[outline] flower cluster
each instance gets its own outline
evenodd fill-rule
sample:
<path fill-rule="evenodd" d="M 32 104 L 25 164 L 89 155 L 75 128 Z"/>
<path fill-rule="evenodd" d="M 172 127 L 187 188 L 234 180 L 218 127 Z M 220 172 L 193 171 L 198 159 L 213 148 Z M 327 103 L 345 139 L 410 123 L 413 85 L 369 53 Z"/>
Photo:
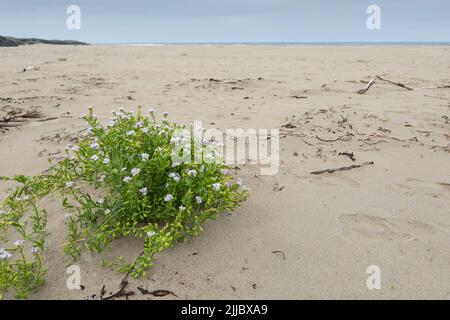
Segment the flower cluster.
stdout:
<path fill-rule="evenodd" d="M 131 273 L 136 276 L 142 275 L 152 264 L 155 254 L 171 246 L 176 242 L 190 236 L 198 235 L 205 220 L 216 218 L 220 212 L 233 209 L 247 197 L 248 191 L 243 185 L 241 180 L 234 180 L 229 167 L 216 163 L 172 163 L 171 153 L 177 143 L 190 143 L 190 137 L 175 137 L 174 132 L 184 127 L 168 121 L 168 113 L 163 113 L 162 122 L 157 122 L 155 110 L 149 109 L 149 116 L 144 116 L 139 109 L 136 114 L 122 110 L 113 114 L 107 126 L 102 126 L 90 111 L 85 118 L 91 130 L 89 137 L 78 144 L 78 150 L 68 149 L 68 158 L 61 163 L 61 170 L 71 179 L 67 181 L 71 187 L 75 177 L 89 182 L 104 192 L 104 202 L 95 204 L 96 225 L 92 225 L 92 213 L 88 208 L 92 206 L 87 199 L 91 198 L 85 190 L 71 188 L 67 191 L 73 194 L 74 199 L 84 199 L 75 205 L 86 209 L 86 214 L 80 214 L 68 221 L 70 234 L 66 251 L 76 258 L 83 246 L 101 253 L 113 239 L 131 234 L 140 237 L 144 236 L 144 253 L 133 262 L 121 264 L 120 269 Z M 80 238 L 79 234 L 96 234 L 87 241 Z"/>
<path fill-rule="evenodd" d="M 13 286 L 20 297 L 24 297 L 43 283 L 45 271 L 40 267 L 44 246 L 45 210 L 38 209 L 36 201 L 57 188 L 62 192 L 68 235 L 64 251 L 75 260 L 86 247 L 92 252 L 103 253 L 112 241 L 133 236 L 142 239 L 143 245 L 142 253 L 130 262 L 119 256 L 116 261 L 109 261 L 108 265 L 116 264 L 119 271 L 129 273 L 135 277 L 142 276 L 153 264 L 156 254 L 172 246 L 177 242 L 199 234 L 207 220 L 216 218 L 221 212 L 234 210 L 249 194 L 241 179 L 235 179 L 228 167 L 220 163 L 181 163 L 172 161 L 172 153 L 177 143 L 190 143 L 190 138 L 174 138 L 174 132 L 185 127 L 168 121 L 168 114 L 164 113 L 161 121 L 157 123 L 155 111 L 151 109 L 147 117 L 139 110 L 136 114 L 122 109 L 114 113 L 105 127 L 90 110 L 84 118 L 89 125 L 88 135 L 75 146 L 69 145 L 66 149 L 67 157 L 51 167 L 44 175 L 28 178 L 20 176 L 16 179 L 24 185 L 10 196 L 6 212 L 1 203 L 0 226 L 12 225 L 11 221 L 18 221 L 29 205 L 35 212 L 33 230 L 39 231 L 30 235 L 20 228 L 26 224 L 16 223 L 19 233 L 25 236 L 14 243 L 14 249 L 0 249 L 0 296 Z M 15 252 L 20 252 L 24 259 L 14 260 Z M 211 143 L 204 143 L 204 151 L 211 147 Z"/>

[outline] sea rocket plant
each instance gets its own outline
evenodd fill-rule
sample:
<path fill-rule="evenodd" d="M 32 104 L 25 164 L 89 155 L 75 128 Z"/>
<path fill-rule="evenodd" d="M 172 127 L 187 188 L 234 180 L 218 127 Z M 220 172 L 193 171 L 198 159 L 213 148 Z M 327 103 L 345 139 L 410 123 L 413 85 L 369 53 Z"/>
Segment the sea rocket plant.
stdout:
<path fill-rule="evenodd" d="M 172 139 L 172 134 L 175 130 L 186 127 L 168 121 L 168 114 L 164 113 L 161 123 L 156 122 L 155 110 L 149 110 L 149 116 L 143 116 L 139 108 L 136 115 L 122 109 L 113 115 L 107 126 L 103 126 L 90 110 L 84 118 L 88 123 L 89 133 L 77 146 L 66 148 L 67 157 L 51 167 L 47 174 L 34 177 L 19 176 L 12 179 L 23 184 L 1 205 L 0 230 L 6 231 L 8 227 L 14 227 L 21 237 L 16 246 L 6 247 L 0 242 L 0 261 L 0 298 L 10 289 L 14 290 L 17 297 L 23 298 L 43 284 L 45 272 L 41 267 L 41 258 L 44 251 L 46 212 L 37 207 L 37 200 L 56 190 L 61 190 L 69 236 L 63 250 L 75 260 L 84 248 L 100 254 L 105 262 L 104 252 L 108 250 L 110 242 L 131 236 L 143 239 L 143 248 L 134 260 L 128 261 L 123 257 L 107 262 L 107 266 L 116 264 L 118 270 L 136 277 L 144 275 L 152 265 L 156 254 L 173 246 L 176 242 L 199 234 L 205 221 L 216 218 L 220 212 L 234 210 L 248 195 L 248 189 L 244 187 L 241 179 L 236 180 L 228 167 L 219 163 L 174 163 L 171 156 L 176 143 L 190 143 L 189 138 Z M 25 212 L 31 209 L 34 214 L 32 220 L 33 232 L 28 231 Z"/>

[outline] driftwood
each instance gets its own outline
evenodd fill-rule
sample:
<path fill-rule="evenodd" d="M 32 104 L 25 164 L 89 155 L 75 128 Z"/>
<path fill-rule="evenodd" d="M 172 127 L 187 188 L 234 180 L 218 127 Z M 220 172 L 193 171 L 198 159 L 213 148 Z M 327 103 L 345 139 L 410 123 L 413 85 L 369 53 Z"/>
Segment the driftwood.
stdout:
<path fill-rule="evenodd" d="M 103 297 L 104 291 L 104 286 L 101 291 L 101 297 L 100 295 L 101 300 L 112 300 L 116 298 L 125 297 L 127 300 L 128 298 L 128 297 L 133 295 L 136 293 L 133 291 L 127 291 L 126 288 L 128 284 L 128 281 L 124 280 L 122 280 L 118 291 L 114 293 L 109 296 L 105 297 Z"/>
<path fill-rule="evenodd" d="M 35 121 L 47 121 L 56 119 L 56 117 L 44 118 L 42 113 L 36 110 L 30 110 L 28 111 L 23 112 L 17 111 L 11 111 L 6 114 L 7 115 L 2 118 L 0 118 L 0 128 L 16 127 L 21 125 L 26 122 L 30 121 L 32 119 L 39 119 Z"/>
<path fill-rule="evenodd" d="M 357 91 L 358 94 L 363 94 L 367 92 L 376 82 L 378 79 L 378 81 L 382 81 L 396 86 L 401 87 L 409 91 L 415 90 L 432 89 L 446 89 L 450 88 L 450 85 L 433 86 L 429 87 L 425 87 L 413 88 L 408 86 L 403 83 L 391 80 L 378 75 L 377 75 L 369 81 L 366 87 Z"/>
<path fill-rule="evenodd" d="M 361 89 L 356 92 L 359 94 L 363 94 L 367 92 L 376 81 L 376 79 L 374 78 L 370 80 L 365 88 Z"/>
<path fill-rule="evenodd" d="M 329 169 L 327 169 L 316 171 L 311 172 L 310 174 L 315 175 L 317 175 L 325 173 L 332 173 L 340 171 L 344 171 L 353 169 L 358 168 L 369 165 L 373 165 L 375 163 L 372 161 L 368 162 L 365 162 L 357 165 L 353 165 L 344 167 Z"/>
<path fill-rule="evenodd" d="M 376 76 L 377 79 L 394 85 L 397 86 L 404 88 L 410 91 L 414 89 L 405 85 L 405 84 L 398 82 L 387 79 L 380 76 Z"/>

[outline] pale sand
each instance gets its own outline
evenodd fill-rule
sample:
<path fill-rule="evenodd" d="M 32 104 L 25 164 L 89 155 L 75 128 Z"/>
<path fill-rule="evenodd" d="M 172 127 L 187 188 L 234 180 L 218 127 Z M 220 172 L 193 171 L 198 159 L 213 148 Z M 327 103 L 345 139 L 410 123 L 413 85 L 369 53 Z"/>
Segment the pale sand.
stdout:
<path fill-rule="evenodd" d="M 48 117 L 57 116 L 58 120 L 40 123 L 32 122 L 0 134 L 0 175 L 37 174 L 47 167 L 47 155 L 63 149 L 85 124 L 79 118 L 91 104 L 103 122 L 109 117 L 111 110 L 120 108 L 153 107 L 159 112 L 168 111 L 172 119 L 183 122 L 202 120 L 208 127 L 231 128 L 278 128 L 295 118 L 293 130 L 299 134 L 280 139 L 281 159 L 279 174 L 262 178 L 257 167 L 248 165 L 239 171 L 252 191 L 249 200 L 233 213 L 207 224 L 203 234 L 159 255 L 147 279 L 131 280 L 129 288 L 137 292 L 135 298 L 145 298 L 135 288 L 144 284 L 150 289 L 169 289 L 182 298 L 282 299 L 317 298 L 450 298 L 450 89 L 427 89 L 410 91 L 385 83 L 377 83 L 364 95 L 355 94 L 366 85 L 360 82 L 378 74 L 416 88 L 450 83 L 450 47 L 328 47 L 196 46 L 125 47 L 113 46 L 64 47 L 36 45 L 16 48 L 0 48 L 0 98 L 0 111 L 11 106 L 27 109 L 37 106 Z M 35 299 L 82 299 L 99 292 L 104 284 L 107 292 L 116 291 L 122 275 L 101 267 L 96 257 L 84 254 L 78 262 L 82 272 L 83 291 L 66 289 L 65 257 L 61 248 L 65 240 L 64 213 L 59 205 L 58 196 L 44 202 L 50 209 L 49 230 L 50 234 L 46 263 L 49 270 L 46 286 L 31 297 Z M 348 171 L 314 176 L 311 171 L 351 165 L 352 161 L 338 152 L 354 151 L 357 163 L 374 160 L 374 165 Z M 370 264 L 381 267 L 381 290 L 368 290 L 366 269 Z M 115 253 L 139 253 L 142 241 L 123 241 L 112 247 Z M 351 132 L 348 141 L 323 142 L 316 138 L 333 139 Z M 0 198 L 4 198 L 9 184 L 2 182 L 0 186 Z M 29 66 L 37 66 L 40 70 L 20 71 Z M 342 114 L 349 122 L 338 125 Z M 304 99 L 295 99 L 291 95 L 308 96 Z"/>

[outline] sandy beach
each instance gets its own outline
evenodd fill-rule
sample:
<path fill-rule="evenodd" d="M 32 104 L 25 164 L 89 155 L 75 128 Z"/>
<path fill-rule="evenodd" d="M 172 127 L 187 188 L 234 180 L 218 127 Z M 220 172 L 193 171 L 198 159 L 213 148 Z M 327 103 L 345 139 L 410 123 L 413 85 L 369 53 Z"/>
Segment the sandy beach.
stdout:
<path fill-rule="evenodd" d="M 138 293 L 137 286 L 173 291 L 179 299 L 443 299 L 450 299 L 450 88 L 437 88 L 450 85 L 450 46 L 248 46 L 214 45 L 154 46 L 67 46 L 33 45 L 14 48 L 0 48 L 0 120 L 12 110 L 20 112 L 38 109 L 42 117 L 24 122 L 20 127 L 0 128 L 0 176 L 39 174 L 48 167 L 48 158 L 63 157 L 65 145 L 74 142 L 87 128 L 80 118 L 90 105 L 105 124 L 113 111 L 122 107 L 130 110 L 154 108 L 158 113 L 168 112 L 171 119 L 183 123 L 198 120 L 209 128 L 280 128 L 280 167 L 276 176 L 261 176 L 257 165 L 241 165 L 239 172 L 251 190 L 249 199 L 237 210 L 207 223 L 201 235 L 160 254 L 146 278 L 130 280 L 129 289 L 137 292 L 129 299 L 160 299 Z M 84 253 L 76 264 L 80 266 L 84 290 L 70 290 L 66 287 L 68 259 L 62 249 L 66 235 L 63 210 L 57 195 L 45 198 L 43 204 L 49 212 L 49 236 L 45 264 L 48 269 L 47 284 L 31 299 L 86 299 L 99 294 L 103 285 L 107 293 L 117 291 L 122 275 L 101 265 L 98 257 Z M 381 290 L 369 290 L 366 285 L 369 265 L 378 265 L 381 271 Z M 143 243 L 123 239 L 112 246 L 115 254 L 139 251 Z M 13 184 L 0 181 L 0 200 L 5 199 Z M 348 170 L 314 174 L 310 172 L 360 165 L 366 165 Z M 357 94 L 377 76 L 381 77 L 364 94 Z"/>

